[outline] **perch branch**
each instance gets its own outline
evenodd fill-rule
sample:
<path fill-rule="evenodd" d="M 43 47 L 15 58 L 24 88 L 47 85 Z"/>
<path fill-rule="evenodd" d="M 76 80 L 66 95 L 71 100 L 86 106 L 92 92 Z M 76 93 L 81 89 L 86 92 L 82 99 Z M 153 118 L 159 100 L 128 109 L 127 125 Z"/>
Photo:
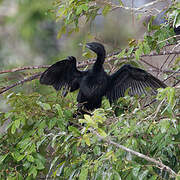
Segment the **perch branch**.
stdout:
<path fill-rule="evenodd" d="M 164 73 L 166 73 L 169 71 L 162 71 L 155 67 L 149 64 L 141 58 L 144 57 L 159 56 L 164 55 L 168 55 L 172 54 L 177 55 L 175 54 L 180 54 L 180 50 L 173 51 L 163 51 L 159 53 L 153 52 L 148 55 L 141 55 L 140 58 L 141 61 L 149 65 L 154 69 L 157 71 L 160 71 Z M 14 87 L 24 83 L 25 82 L 31 81 L 37 78 L 42 74 L 40 73 L 38 73 L 29 77 L 19 81 L 16 83 L 6 87 L 1 88 L 0 94 L 4 93 L 5 92 Z M 38 69 L 43 68 L 47 68 L 51 66 L 49 65 L 41 65 L 39 66 L 28 66 L 17 68 L 16 68 L 9 70 L 0 71 L 0 74 L 12 72 L 16 72 L 25 70 Z M 119 61 L 122 60 L 126 60 L 131 58 L 132 59 L 136 57 L 134 56 L 119 58 L 115 55 L 117 55 L 121 52 L 115 52 L 108 55 L 107 56 L 106 61 L 107 63 L 118 59 Z M 96 59 L 90 59 L 82 62 L 78 62 L 77 64 L 77 67 L 82 68 L 88 65 L 93 64 Z M 174 72 L 171 72 L 174 74 L 180 72 L 178 71 Z M 171 75 L 170 75 L 171 77 L 173 76 Z"/>
<path fill-rule="evenodd" d="M 26 70 L 38 69 L 43 68 L 47 68 L 51 66 L 49 65 L 41 65 L 39 66 L 24 66 L 26 67 L 15 68 L 13 69 L 0 71 L 0 74 L 12 72 L 16 72 Z M 180 50 L 176 50 L 172 51 L 163 51 L 159 53 L 154 52 L 147 55 L 142 55 L 141 54 L 140 59 L 143 57 L 150 57 L 154 56 L 169 55 L 173 54 L 175 55 L 180 54 Z M 135 56 L 125 57 L 127 56 L 120 58 L 116 57 L 120 52 L 119 50 L 118 52 L 112 53 L 108 55 L 107 56 L 105 63 L 107 62 L 114 61 L 118 59 L 119 60 L 124 60 L 131 59 L 135 58 Z M 88 65 L 89 65 L 93 64 L 96 59 L 94 57 L 93 59 L 89 59 L 82 62 L 78 62 L 77 65 L 77 67 L 82 68 Z"/>
<path fill-rule="evenodd" d="M 146 160 L 155 164 L 156 164 L 156 165 L 159 169 L 164 170 L 168 172 L 174 177 L 178 176 L 177 175 L 176 172 L 175 172 L 169 167 L 165 165 L 161 162 L 156 160 L 153 158 L 149 157 L 145 155 L 130 149 L 111 140 L 108 136 L 108 138 L 106 138 L 100 135 L 95 131 L 91 128 L 90 131 L 97 136 L 97 137 L 106 142 L 109 144 L 111 144 L 125 151 L 137 156 Z"/>

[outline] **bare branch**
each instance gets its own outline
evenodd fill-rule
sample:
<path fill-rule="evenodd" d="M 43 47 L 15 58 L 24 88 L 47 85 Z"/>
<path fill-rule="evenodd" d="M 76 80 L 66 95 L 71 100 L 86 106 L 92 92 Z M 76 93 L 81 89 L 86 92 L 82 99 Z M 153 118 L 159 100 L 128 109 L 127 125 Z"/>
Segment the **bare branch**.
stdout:
<path fill-rule="evenodd" d="M 175 177 L 177 176 L 176 172 L 175 172 L 169 167 L 165 165 L 161 162 L 156 160 L 155 159 L 148 156 L 135 151 L 128 148 L 113 141 L 108 137 L 106 137 L 106 138 L 100 135 L 94 130 L 91 127 L 90 131 L 97 136 L 97 137 L 106 142 L 109 144 L 111 144 L 117 147 L 118 148 L 123 149 L 125 151 L 137 156 L 146 160 L 155 164 L 156 164 L 156 165 L 159 169 L 164 170 L 168 172 L 173 176 L 171 177 Z"/>
<path fill-rule="evenodd" d="M 111 11 L 113 11 L 117 9 L 124 9 L 128 11 L 134 11 L 136 13 L 152 13 L 150 9 L 148 9 L 149 7 L 154 5 L 160 2 L 165 1 L 167 0 L 158 0 L 145 4 L 138 8 L 124 6 L 122 5 L 117 5 L 111 2 L 106 0 L 107 1 L 97 0 L 96 1 L 96 2 L 101 4 L 108 5 L 112 7 Z M 156 11 L 159 13 L 159 12 L 157 9 Z"/>
<path fill-rule="evenodd" d="M 31 81 L 38 78 L 42 73 L 41 71 L 40 73 L 38 73 L 32 76 L 28 77 L 13 84 L 9 86 L 2 88 L 1 87 L 0 94 L 1 94 L 15 87 L 16 86 L 17 86 L 24 83 L 25 82 Z"/>
<path fill-rule="evenodd" d="M 163 80 L 166 81 L 177 73 L 180 73 L 180 68 L 175 71 L 165 79 Z"/>
<path fill-rule="evenodd" d="M 180 83 L 180 80 L 179 80 L 173 85 L 174 87 Z"/>
<path fill-rule="evenodd" d="M 154 71 L 166 73 L 172 73 L 166 80 L 173 76 L 174 74 L 179 73 L 179 70 L 174 72 L 162 70 L 150 64 L 142 59 L 142 57 L 149 57 L 154 56 L 169 55 L 173 54 L 175 55 L 180 54 L 180 50 L 176 50 L 172 51 L 163 51 L 159 53 L 155 52 L 153 52 L 147 55 L 142 55 L 140 56 L 140 60 L 144 63 L 145 63 L 154 69 Z M 38 73 L 22 80 L 17 82 L 17 83 L 11 85 L 3 88 L 1 88 L 0 94 L 4 93 L 5 92 L 14 87 L 24 83 L 25 82 L 31 81 L 37 78 L 42 74 L 40 73 Z M 6 70 L 0 71 L 0 74 L 12 72 L 16 72 L 26 70 L 38 69 L 43 68 L 47 68 L 51 66 L 49 65 L 41 65 L 39 66 L 28 66 Z M 117 55 L 122 51 L 117 51 L 119 52 L 114 52 L 110 54 L 108 54 L 105 62 L 108 63 L 112 61 L 118 60 L 121 61 L 129 59 L 132 59 L 136 57 L 133 55 L 129 57 L 124 57 L 120 58 L 119 59 Z M 77 67 L 82 68 L 87 66 L 93 64 L 96 59 L 97 58 L 92 58 L 94 59 L 89 59 L 85 61 L 77 63 Z M 136 50 L 136 49 L 137 48 L 133 49 Z M 125 50 L 128 51 L 128 49 Z M 176 84 L 178 84 L 177 82 Z"/>
<path fill-rule="evenodd" d="M 0 74 L 6 73 L 15 72 L 26 70 L 37 69 L 43 68 L 47 68 L 50 66 L 48 65 L 41 65 L 39 66 L 27 66 L 18 68 L 14 68 L 9 70 L 0 71 Z"/>
<path fill-rule="evenodd" d="M 39 66 L 28 66 L 17 68 L 15 68 L 13 69 L 0 71 L 0 74 L 12 72 L 16 72 L 26 70 L 38 69 L 43 68 L 47 68 L 51 66 L 49 65 L 41 65 Z M 155 52 L 153 52 L 147 55 L 142 55 L 141 54 L 140 59 L 143 57 L 149 57 L 156 56 L 169 55 L 173 54 L 175 55 L 180 54 L 180 50 L 175 50 L 173 51 L 163 51 L 159 53 Z M 117 60 L 121 61 L 122 60 L 132 59 L 136 57 L 135 56 L 125 57 L 127 56 L 120 58 L 119 58 L 115 55 L 117 55 L 122 51 L 117 51 L 119 52 L 115 52 L 108 55 L 107 56 L 105 63 L 108 62 Z M 89 65 L 93 64 L 96 59 L 94 57 L 93 59 L 89 59 L 82 62 L 78 62 L 77 65 L 77 67 L 82 68 L 88 65 Z M 145 63 L 144 60 L 143 62 Z M 147 62 L 146 63 L 147 65 Z"/>
<path fill-rule="evenodd" d="M 164 40 L 158 42 L 157 44 L 159 44 L 163 42 L 165 42 L 171 39 L 175 38 L 180 37 L 180 35 L 176 35 L 172 36 Z"/>

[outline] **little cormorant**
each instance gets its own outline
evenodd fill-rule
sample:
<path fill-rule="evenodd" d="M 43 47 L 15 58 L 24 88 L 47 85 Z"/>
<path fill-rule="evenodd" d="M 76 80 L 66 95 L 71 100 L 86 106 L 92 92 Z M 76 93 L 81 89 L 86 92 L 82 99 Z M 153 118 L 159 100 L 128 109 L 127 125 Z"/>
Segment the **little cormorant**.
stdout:
<path fill-rule="evenodd" d="M 139 68 L 134 67 L 128 64 L 122 66 L 118 71 L 111 75 L 109 75 L 104 71 L 103 64 L 105 60 L 106 52 L 103 45 L 96 42 L 86 43 L 86 47 L 93 51 L 97 54 L 97 59 L 92 68 L 86 71 L 79 71 L 76 66 L 76 57 L 71 56 L 64 60 L 58 62 L 54 64 L 50 67 L 41 75 L 40 80 L 40 84 L 51 85 L 57 90 L 59 90 L 63 88 L 72 92 L 79 89 L 79 92 L 77 98 L 77 103 L 83 105 L 88 110 L 92 110 L 101 106 L 102 98 L 104 95 L 109 99 L 110 103 L 125 95 L 125 91 L 129 88 L 129 94 L 133 96 L 137 94 L 140 95 L 146 92 L 146 88 L 149 87 L 154 93 L 159 88 L 165 88 L 166 86 L 164 83 L 147 72 Z"/>

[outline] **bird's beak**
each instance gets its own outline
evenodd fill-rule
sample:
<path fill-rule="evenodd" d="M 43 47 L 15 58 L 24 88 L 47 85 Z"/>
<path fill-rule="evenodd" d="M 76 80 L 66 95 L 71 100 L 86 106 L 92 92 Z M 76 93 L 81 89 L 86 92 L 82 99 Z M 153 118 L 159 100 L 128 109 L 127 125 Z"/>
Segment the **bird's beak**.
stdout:
<path fill-rule="evenodd" d="M 83 46 L 83 44 L 81 43 L 77 44 L 80 46 Z"/>
<path fill-rule="evenodd" d="M 87 48 L 91 49 L 91 45 L 87 43 L 85 46 Z"/>
<path fill-rule="evenodd" d="M 90 48 L 91 47 L 88 43 L 84 45 L 85 44 L 79 43 L 79 46 L 85 47 L 84 46 L 87 48 Z"/>

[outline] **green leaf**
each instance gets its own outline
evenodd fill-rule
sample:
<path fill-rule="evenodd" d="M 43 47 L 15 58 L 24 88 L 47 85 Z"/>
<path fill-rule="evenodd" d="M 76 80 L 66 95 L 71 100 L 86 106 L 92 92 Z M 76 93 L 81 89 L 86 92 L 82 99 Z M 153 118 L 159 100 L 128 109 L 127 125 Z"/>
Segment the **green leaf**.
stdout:
<path fill-rule="evenodd" d="M 27 170 L 30 166 L 32 164 L 27 161 L 24 161 L 26 162 L 23 164 L 24 169 L 26 169 Z"/>
<path fill-rule="evenodd" d="M 15 129 L 19 128 L 20 124 L 20 119 L 18 119 L 14 121 L 14 126 L 17 128 Z"/>
<path fill-rule="evenodd" d="M 138 43 L 139 48 L 135 51 L 135 54 L 136 60 L 139 60 L 141 55 L 142 55 L 143 51 L 143 43 L 141 42 Z"/>
<path fill-rule="evenodd" d="M 37 169 L 40 170 L 44 169 L 45 167 L 41 161 L 42 160 L 37 159 L 35 160 L 37 167 Z"/>
<path fill-rule="evenodd" d="M 37 170 L 35 166 L 33 166 L 29 169 L 28 173 L 29 177 L 30 175 L 34 175 L 33 176 L 34 179 L 37 175 Z"/>
<path fill-rule="evenodd" d="M 17 180 L 17 178 L 15 177 L 11 177 L 9 176 L 8 175 L 7 180 Z"/>
<path fill-rule="evenodd" d="M 16 127 L 14 123 L 13 123 L 11 127 L 11 132 L 13 135 L 16 131 Z"/>
<path fill-rule="evenodd" d="M 89 135 L 85 134 L 83 135 L 83 139 L 84 139 L 86 144 L 89 146 L 91 145 L 91 144 L 90 140 Z"/>
<path fill-rule="evenodd" d="M 144 54 L 150 54 L 151 50 L 147 42 L 143 42 L 143 50 Z"/>
<path fill-rule="evenodd" d="M 4 154 L 6 155 L 0 155 L 0 164 L 3 163 L 3 162 L 8 155 L 9 154 Z"/>
<path fill-rule="evenodd" d="M 125 56 L 126 49 L 124 49 L 115 57 L 120 58 L 121 58 Z"/>
<path fill-rule="evenodd" d="M 177 175 L 175 180 L 180 180 L 180 171 Z"/>
<path fill-rule="evenodd" d="M 30 162 L 34 162 L 34 159 L 32 155 L 27 155 L 27 160 Z"/>
<path fill-rule="evenodd" d="M 81 7 L 84 11 L 88 11 L 89 7 L 88 8 L 88 4 L 82 4 Z"/>
<path fill-rule="evenodd" d="M 86 11 L 87 11 L 89 7 L 88 6 L 87 4 L 83 4 L 79 6 L 78 5 L 76 11 L 76 15 L 80 15 L 81 14 L 83 10 Z"/>
<path fill-rule="evenodd" d="M 19 173 L 17 173 L 17 180 L 24 180 L 23 176 Z"/>
<path fill-rule="evenodd" d="M 132 53 L 134 49 L 134 46 L 133 46 L 129 48 L 127 54 L 127 56 L 130 56 Z"/>
<path fill-rule="evenodd" d="M 132 172 L 135 177 L 138 177 L 138 174 L 141 168 L 142 167 L 138 166 L 134 168 L 133 168 Z"/>
<path fill-rule="evenodd" d="M 58 112 L 60 118 L 61 116 L 61 118 L 64 117 L 62 108 L 61 107 L 59 104 L 55 104 L 54 106 Z"/>
<path fill-rule="evenodd" d="M 26 149 L 29 145 L 30 143 L 31 145 L 31 138 L 27 137 L 29 138 L 24 139 L 18 143 L 18 145 L 21 149 L 21 153 L 25 151 L 23 150 L 27 150 Z"/>
<path fill-rule="evenodd" d="M 102 15 L 105 16 L 106 16 L 111 9 L 111 6 L 110 5 L 106 5 L 103 9 L 102 11 Z"/>
<path fill-rule="evenodd" d="M 52 129 L 55 125 L 57 122 L 57 118 L 53 117 L 55 118 L 53 118 L 50 120 L 48 125 L 49 129 Z"/>
<path fill-rule="evenodd" d="M 93 150 L 95 154 L 96 155 L 100 155 L 101 154 L 101 150 L 99 146 L 95 146 L 95 148 Z"/>
<path fill-rule="evenodd" d="M 87 178 L 88 172 L 88 168 L 87 167 L 83 167 L 81 170 L 81 172 L 79 176 L 79 180 L 86 180 Z"/>
<path fill-rule="evenodd" d="M 163 133 L 167 132 L 168 128 L 169 130 L 170 124 L 170 123 L 168 119 L 165 119 L 161 120 L 159 124 L 161 129 L 162 134 Z"/>
<path fill-rule="evenodd" d="M 12 114 L 12 112 L 9 112 L 5 113 L 4 117 L 6 118 L 4 119 L 8 119 Z"/>
<path fill-rule="evenodd" d="M 31 143 L 31 146 L 28 147 L 26 151 L 26 153 L 30 154 L 34 152 L 36 152 L 36 147 L 35 143 Z"/>
<path fill-rule="evenodd" d="M 60 39 L 62 35 L 66 33 L 66 26 L 63 26 L 59 32 L 58 31 L 57 38 Z"/>
<path fill-rule="evenodd" d="M 11 153 L 13 157 L 16 161 L 20 161 L 26 156 L 23 154 L 18 153 L 20 152 L 14 152 L 12 153 Z"/>
<path fill-rule="evenodd" d="M 143 180 L 147 175 L 149 171 L 150 170 L 146 170 L 144 171 L 140 174 L 139 175 L 138 179 L 141 180 Z"/>
<path fill-rule="evenodd" d="M 50 171 L 53 167 L 57 160 L 58 160 L 59 156 L 56 156 L 53 160 L 50 165 L 49 171 L 50 173 Z M 64 161 L 60 163 L 59 166 L 59 168 L 62 163 L 62 166 L 65 162 Z"/>
<path fill-rule="evenodd" d="M 99 128 L 97 130 L 99 134 L 103 137 L 106 137 L 107 135 L 105 131 Z"/>
<path fill-rule="evenodd" d="M 79 131 L 76 127 L 70 126 L 68 128 L 69 131 L 73 132 L 75 136 L 80 136 L 80 132 Z"/>
<path fill-rule="evenodd" d="M 42 106 L 41 107 L 45 110 L 51 110 L 51 106 L 50 105 L 46 103 L 42 103 Z"/>
<path fill-rule="evenodd" d="M 119 5 L 124 6 L 123 2 L 121 1 L 123 0 L 118 0 L 119 4 Z"/>

